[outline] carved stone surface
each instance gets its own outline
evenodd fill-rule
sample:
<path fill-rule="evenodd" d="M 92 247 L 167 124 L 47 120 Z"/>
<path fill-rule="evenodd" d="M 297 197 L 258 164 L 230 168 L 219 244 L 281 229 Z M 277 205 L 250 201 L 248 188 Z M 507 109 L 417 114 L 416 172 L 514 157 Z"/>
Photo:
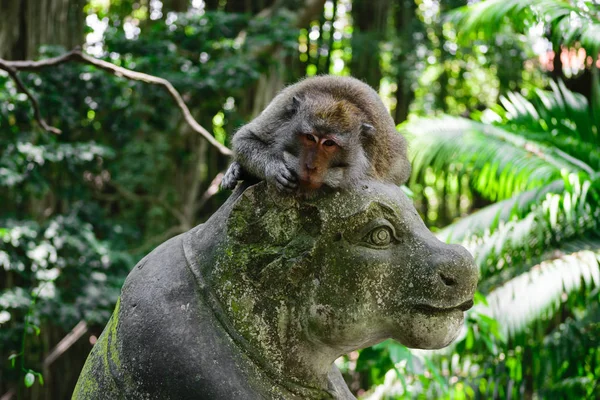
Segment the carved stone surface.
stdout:
<path fill-rule="evenodd" d="M 112 318 L 90 354 L 74 392 L 73 399 L 292 399 L 353 398 L 333 362 L 340 355 L 392 338 L 410 347 L 430 349 L 446 346 L 458 335 L 463 322 L 463 311 L 471 306 L 478 275 L 472 258 L 463 247 L 443 244 L 430 233 L 400 188 L 376 182 L 365 182 L 361 188 L 348 192 L 329 193 L 308 200 L 279 195 L 262 183 L 248 187 L 239 186 L 226 203 L 205 223 L 166 242 L 142 259 L 128 276 Z"/>

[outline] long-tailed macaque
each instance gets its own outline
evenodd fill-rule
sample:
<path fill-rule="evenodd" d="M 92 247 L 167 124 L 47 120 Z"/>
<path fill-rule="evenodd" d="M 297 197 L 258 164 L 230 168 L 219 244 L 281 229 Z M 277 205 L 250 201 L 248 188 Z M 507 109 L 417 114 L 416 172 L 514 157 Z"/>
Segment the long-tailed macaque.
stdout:
<path fill-rule="evenodd" d="M 400 184 L 405 183 L 410 174 L 410 165 L 407 156 L 407 146 L 405 138 L 397 132 L 393 121 L 378 95 L 370 86 L 354 78 L 333 76 L 318 76 L 305 79 L 282 90 L 259 116 L 239 129 L 232 139 L 235 159 L 223 178 L 222 187 L 228 189 L 235 187 L 237 181 L 249 175 L 266 181 L 282 191 L 291 192 L 298 190 L 304 193 L 309 193 L 323 186 L 334 188 L 350 188 L 364 177 Z"/>

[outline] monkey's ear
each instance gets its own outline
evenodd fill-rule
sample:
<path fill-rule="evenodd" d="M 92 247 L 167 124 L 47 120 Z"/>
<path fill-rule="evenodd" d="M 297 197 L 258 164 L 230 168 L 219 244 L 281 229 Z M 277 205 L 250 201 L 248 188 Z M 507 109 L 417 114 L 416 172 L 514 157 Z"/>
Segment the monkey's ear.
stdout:
<path fill-rule="evenodd" d="M 300 107 L 302 101 L 300 97 L 296 95 L 294 95 L 291 100 L 291 103 L 286 106 L 285 109 L 285 113 L 288 118 L 289 118 L 296 114 Z"/>
<path fill-rule="evenodd" d="M 361 128 L 361 132 L 365 138 L 370 138 L 374 136 L 375 132 L 375 128 L 371 125 L 367 123 L 362 123 Z"/>
<path fill-rule="evenodd" d="M 295 95 L 295 96 L 292 97 L 292 108 L 295 110 L 297 110 L 299 107 L 301 103 L 301 101 L 299 97 Z"/>

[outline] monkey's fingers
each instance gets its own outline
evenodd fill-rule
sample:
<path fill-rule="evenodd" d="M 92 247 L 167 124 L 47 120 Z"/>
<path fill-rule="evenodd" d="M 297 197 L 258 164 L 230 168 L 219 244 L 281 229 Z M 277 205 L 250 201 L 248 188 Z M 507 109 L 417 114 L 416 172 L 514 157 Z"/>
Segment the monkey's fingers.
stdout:
<path fill-rule="evenodd" d="M 286 186 L 282 185 L 280 182 L 276 181 L 275 184 L 276 189 L 281 192 L 290 193 L 291 193 L 296 189 Z"/>
<path fill-rule="evenodd" d="M 296 175 L 293 171 L 286 168 L 285 168 L 281 170 L 281 176 L 285 179 L 292 182 L 297 182 L 297 180 L 298 180 Z"/>
<path fill-rule="evenodd" d="M 276 186 L 280 186 L 284 188 L 289 190 L 293 190 L 297 188 L 298 185 L 297 182 L 292 181 L 288 179 L 282 175 L 278 175 L 277 177 L 276 175 Z"/>
<path fill-rule="evenodd" d="M 233 190 L 235 187 L 242 174 L 241 165 L 234 161 L 229 167 L 224 176 L 220 185 L 222 189 Z"/>
<path fill-rule="evenodd" d="M 228 190 L 233 190 L 235 187 L 237 183 L 237 179 L 236 179 L 230 175 L 225 175 L 222 180 L 220 185 L 221 189 Z"/>
<path fill-rule="evenodd" d="M 226 190 L 233 190 L 235 187 L 237 183 L 237 180 L 233 179 L 228 179 L 231 177 L 225 176 L 222 181 L 220 185 L 221 189 Z"/>

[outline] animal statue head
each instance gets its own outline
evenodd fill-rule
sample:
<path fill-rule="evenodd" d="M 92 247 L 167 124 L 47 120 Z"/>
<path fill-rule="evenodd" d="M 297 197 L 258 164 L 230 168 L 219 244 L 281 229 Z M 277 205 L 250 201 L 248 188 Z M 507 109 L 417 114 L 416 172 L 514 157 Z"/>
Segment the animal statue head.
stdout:
<path fill-rule="evenodd" d="M 225 204 L 204 224 L 162 245 L 144 259 L 127 279 L 118 309 L 98 343 L 109 343 L 92 352 L 78 384 L 81 394 L 86 384 L 101 382 L 105 391 L 113 381 L 116 394 L 147 395 L 151 398 L 185 398 L 195 393 L 204 393 L 210 399 L 243 398 L 353 398 L 332 361 L 341 355 L 392 338 L 412 348 L 434 349 L 446 346 L 458 335 L 463 323 L 464 311 L 471 307 L 478 276 L 472 257 L 463 247 L 442 243 L 427 229 L 409 200 L 398 186 L 367 180 L 357 188 L 306 199 L 284 195 L 262 183 L 249 187 L 240 186 Z M 103 398 L 79 396 L 73 398 Z"/>
<path fill-rule="evenodd" d="M 429 349 L 444 347 L 456 337 L 462 324 L 464 311 L 470 307 L 477 280 L 477 270 L 469 253 L 461 246 L 444 244 L 435 238 L 426 227 L 409 200 L 399 187 L 367 181 L 360 189 L 304 201 L 280 195 L 259 185 L 247 189 L 234 205 L 227 222 L 228 238 L 212 272 L 213 285 L 220 300 L 234 320 L 244 320 L 261 308 L 260 303 L 283 304 L 290 309 L 290 317 L 302 326 L 303 331 L 321 341 L 334 343 L 340 354 L 392 338 L 410 347 Z"/>

